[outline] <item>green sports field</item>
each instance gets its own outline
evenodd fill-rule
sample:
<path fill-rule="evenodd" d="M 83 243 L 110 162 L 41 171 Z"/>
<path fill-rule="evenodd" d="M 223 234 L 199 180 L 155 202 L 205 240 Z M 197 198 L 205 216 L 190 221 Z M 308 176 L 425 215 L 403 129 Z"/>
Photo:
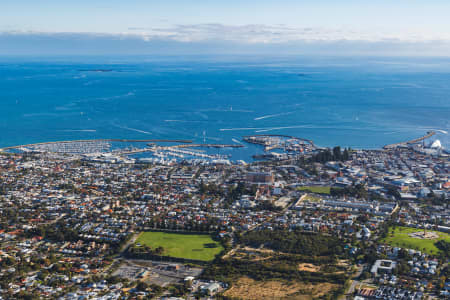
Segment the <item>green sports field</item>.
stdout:
<path fill-rule="evenodd" d="M 450 242 L 450 235 L 446 233 L 434 231 L 429 231 L 438 234 L 439 238 L 433 239 L 422 239 L 410 237 L 408 234 L 410 233 L 423 231 L 423 229 L 419 229 L 407 227 L 396 227 L 393 235 L 392 232 L 393 228 L 390 226 L 388 236 L 381 241 L 392 246 L 393 246 L 418 250 L 423 251 L 430 254 L 436 254 L 441 251 L 435 246 L 436 241 L 443 240 Z"/>
<path fill-rule="evenodd" d="M 216 255 L 220 253 L 223 249 L 221 244 L 212 240 L 211 236 L 199 234 L 182 234 L 159 232 L 142 232 L 139 236 L 134 245 L 140 244 L 149 246 L 153 249 L 160 246 L 164 248 L 164 256 L 205 261 L 210 261 L 214 259 Z"/>

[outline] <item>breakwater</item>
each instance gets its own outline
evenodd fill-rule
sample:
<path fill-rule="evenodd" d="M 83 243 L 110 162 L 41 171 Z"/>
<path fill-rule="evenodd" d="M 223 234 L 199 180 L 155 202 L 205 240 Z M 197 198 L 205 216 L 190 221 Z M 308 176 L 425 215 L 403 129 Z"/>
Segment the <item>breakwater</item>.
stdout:
<path fill-rule="evenodd" d="M 431 132 L 427 132 L 427 134 L 423 136 L 422 137 L 407 141 L 398 143 L 390 144 L 384 146 L 383 149 L 392 149 L 401 146 L 406 146 L 412 144 L 418 143 L 435 135 L 437 133 L 434 131 L 429 131 Z"/>

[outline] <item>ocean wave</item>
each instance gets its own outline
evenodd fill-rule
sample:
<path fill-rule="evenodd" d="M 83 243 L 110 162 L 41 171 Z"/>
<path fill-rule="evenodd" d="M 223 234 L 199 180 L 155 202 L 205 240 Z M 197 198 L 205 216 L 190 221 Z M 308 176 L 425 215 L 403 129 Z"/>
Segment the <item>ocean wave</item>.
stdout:
<path fill-rule="evenodd" d="M 57 131 L 66 132 L 97 132 L 97 130 L 93 129 L 67 129 L 65 130 L 59 130 Z"/>
<path fill-rule="evenodd" d="M 206 136 L 205 138 L 206 140 L 221 141 L 222 139 L 223 138 L 210 137 Z"/>
<path fill-rule="evenodd" d="M 208 109 L 200 110 L 203 112 L 238 112 L 247 113 L 251 113 L 255 112 L 253 110 L 239 109 L 233 109 L 231 105 L 230 108 L 226 109 L 227 108 L 222 108 Z"/>
<path fill-rule="evenodd" d="M 255 130 L 266 129 L 264 128 L 253 127 L 250 127 L 246 128 L 222 128 L 218 130 L 221 131 L 233 131 L 250 130 Z"/>
<path fill-rule="evenodd" d="M 166 119 L 168 120 L 164 120 L 164 122 L 173 122 L 188 123 L 202 123 L 206 121 L 201 120 L 180 120 L 170 119 Z"/>
<path fill-rule="evenodd" d="M 125 94 L 113 96 L 107 97 L 102 97 L 96 99 L 100 100 L 113 100 L 123 98 L 134 96 L 135 96 L 135 92 L 133 91 L 131 91 Z"/>
<path fill-rule="evenodd" d="M 299 128 L 310 128 L 310 126 L 306 125 L 300 125 L 296 126 L 291 126 L 279 127 L 265 128 L 267 129 L 256 130 L 255 132 L 259 133 L 262 132 L 266 132 L 276 130 L 288 129 Z"/>

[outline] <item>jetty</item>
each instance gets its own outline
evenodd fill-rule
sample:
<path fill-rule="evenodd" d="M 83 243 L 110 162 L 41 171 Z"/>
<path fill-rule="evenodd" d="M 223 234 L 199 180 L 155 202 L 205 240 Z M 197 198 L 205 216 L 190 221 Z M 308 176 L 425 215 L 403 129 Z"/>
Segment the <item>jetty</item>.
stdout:
<path fill-rule="evenodd" d="M 419 138 L 403 142 L 402 142 L 391 144 L 386 145 L 382 148 L 385 149 L 392 149 L 398 147 L 405 147 L 409 145 L 418 143 L 435 135 L 437 133 L 434 131 L 429 131 L 431 132 L 427 132 L 427 134 Z"/>

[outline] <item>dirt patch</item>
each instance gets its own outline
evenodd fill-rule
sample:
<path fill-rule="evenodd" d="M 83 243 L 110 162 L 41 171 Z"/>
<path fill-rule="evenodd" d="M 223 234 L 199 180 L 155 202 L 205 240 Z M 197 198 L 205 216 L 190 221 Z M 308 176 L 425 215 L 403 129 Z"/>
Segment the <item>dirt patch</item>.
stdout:
<path fill-rule="evenodd" d="M 349 263 L 349 260 L 341 259 L 342 260 L 338 260 L 337 265 L 337 266 L 348 267 L 352 264 Z"/>
<path fill-rule="evenodd" d="M 307 263 L 301 263 L 300 265 L 299 263 L 298 270 L 301 271 L 314 272 L 318 272 L 320 270 L 320 266 L 317 266 L 313 264 Z"/>
<path fill-rule="evenodd" d="M 408 235 L 413 238 L 422 239 L 438 239 L 439 237 L 439 235 L 437 233 L 433 232 L 412 232 L 414 233 L 409 233 Z"/>
<path fill-rule="evenodd" d="M 223 257 L 224 259 L 229 258 L 233 258 L 239 260 L 247 260 L 252 261 L 254 262 L 267 260 L 272 258 L 274 253 L 274 251 L 269 249 L 259 248 L 259 249 L 247 247 L 240 247 L 230 251 L 227 255 Z"/>
<path fill-rule="evenodd" d="M 284 282 L 276 280 L 263 281 L 256 281 L 247 277 L 242 277 L 234 283 L 232 287 L 225 292 L 225 296 L 241 299 L 278 299 L 287 298 L 292 299 L 307 300 L 322 296 L 329 293 L 332 290 L 338 287 L 336 284 L 327 283 L 315 284 L 296 282 Z"/>
<path fill-rule="evenodd" d="M 259 255 L 267 255 L 263 258 L 260 258 L 260 260 L 268 258 L 267 254 L 272 254 L 276 251 L 270 250 L 272 249 L 258 248 L 244 247 L 238 246 L 237 248 L 233 249 L 223 256 L 223 259 L 227 259 L 231 257 L 238 259 L 242 259 L 242 257 L 249 254 L 258 256 Z"/>
<path fill-rule="evenodd" d="M 245 251 L 253 252 L 268 253 L 272 254 L 276 251 L 274 251 L 270 249 L 263 248 L 261 247 L 257 249 L 256 248 L 246 247 L 241 248 Z"/>

